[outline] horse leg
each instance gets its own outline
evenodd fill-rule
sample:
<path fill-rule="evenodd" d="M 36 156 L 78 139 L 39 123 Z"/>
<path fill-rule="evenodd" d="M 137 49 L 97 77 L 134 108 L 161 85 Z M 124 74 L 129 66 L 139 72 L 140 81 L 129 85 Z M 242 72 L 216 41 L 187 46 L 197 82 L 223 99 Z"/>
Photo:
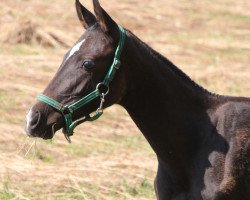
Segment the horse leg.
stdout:
<path fill-rule="evenodd" d="M 154 185 L 157 198 L 157 200 L 169 200 L 171 199 L 170 188 L 171 186 L 169 182 L 169 177 L 163 167 L 159 163 L 158 168 L 157 175 L 155 179 Z"/>

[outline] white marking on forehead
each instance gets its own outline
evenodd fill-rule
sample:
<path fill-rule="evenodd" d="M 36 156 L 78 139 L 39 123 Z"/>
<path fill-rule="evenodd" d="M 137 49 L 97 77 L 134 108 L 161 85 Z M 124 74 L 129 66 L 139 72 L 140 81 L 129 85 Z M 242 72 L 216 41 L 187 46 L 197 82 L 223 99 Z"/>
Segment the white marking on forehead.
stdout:
<path fill-rule="evenodd" d="M 84 38 L 83 40 L 77 43 L 71 50 L 67 58 L 66 57 L 66 62 L 75 52 L 79 51 L 79 50 L 81 46 L 85 40 Z"/>

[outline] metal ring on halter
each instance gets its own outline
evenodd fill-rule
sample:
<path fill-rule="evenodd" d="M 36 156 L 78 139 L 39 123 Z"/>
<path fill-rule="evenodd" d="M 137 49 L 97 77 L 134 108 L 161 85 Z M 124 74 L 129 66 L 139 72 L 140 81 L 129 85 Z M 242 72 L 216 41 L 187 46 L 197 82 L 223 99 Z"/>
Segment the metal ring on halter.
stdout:
<path fill-rule="evenodd" d="M 61 110 L 62 114 L 65 115 L 66 115 L 71 113 L 67 105 L 64 105 Z"/>
<path fill-rule="evenodd" d="M 109 92 L 109 86 L 108 86 L 103 83 L 99 83 L 98 85 L 97 83 L 96 89 L 98 90 L 103 94 L 104 94 L 105 97 Z M 104 91 L 103 90 L 102 92 L 103 88 L 105 88 Z M 102 89 L 100 88 L 103 87 Z"/>

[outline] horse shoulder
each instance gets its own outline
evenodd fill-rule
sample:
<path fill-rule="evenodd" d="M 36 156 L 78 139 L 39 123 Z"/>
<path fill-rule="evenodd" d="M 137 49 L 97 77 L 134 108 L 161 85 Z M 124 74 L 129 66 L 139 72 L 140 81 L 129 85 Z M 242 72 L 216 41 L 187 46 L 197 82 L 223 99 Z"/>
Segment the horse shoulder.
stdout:
<path fill-rule="evenodd" d="M 225 156 L 224 164 L 224 168 L 223 179 L 220 184 L 218 193 L 217 194 L 218 196 L 227 198 L 230 193 L 230 195 L 234 194 L 236 198 L 246 199 L 247 197 L 245 195 L 249 195 L 250 181 L 249 183 L 250 175 L 250 112 L 250 102 L 228 102 L 217 109 L 218 120 L 216 127 L 218 133 L 227 141 L 228 145 L 228 150 Z M 245 193 L 243 191 L 248 191 L 247 194 Z M 240 193 L 241 189 L 244 193 Z M 239 182 L 238 180 L 245 180 Z"/>
<path fill-rule="evenodd" d="M 226 103 L 217 108 L 216 112 L 217 118 L 217 122 L 216 126 L 218 133 L 224 136 L 227 141 L 229 141 L 231 137 L 232 138 L 236 137 L 239 134 L 243 134 L 243 132 L 249 136 L 250 136 L 250 101 L 248 102 L 230 102 L 230 101 Z"/>

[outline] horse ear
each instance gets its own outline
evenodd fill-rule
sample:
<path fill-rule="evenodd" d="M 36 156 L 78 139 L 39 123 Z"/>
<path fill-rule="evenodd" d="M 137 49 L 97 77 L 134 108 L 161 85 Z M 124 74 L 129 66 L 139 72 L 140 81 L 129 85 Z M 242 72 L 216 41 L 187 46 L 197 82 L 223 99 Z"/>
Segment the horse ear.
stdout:
<path fill-rule="evenodd" d="M 97 21 L 95 16 L 80 3 L 79 0 L 76 0 L 75 3 L 77 14 L 80 21 L 85 29 L 86 29 L 91 26 L 95 24 Z"/>
<path fill-rule="evenodd" d="M 116 23 L 107 13 L 100 5 L 99 1 L 97 0 L 93 0 L 94 10 L 95 13 L 98 21 L 103 31 L 107 33 L 112 33 L 118 30 L 118 27 Z"/>

